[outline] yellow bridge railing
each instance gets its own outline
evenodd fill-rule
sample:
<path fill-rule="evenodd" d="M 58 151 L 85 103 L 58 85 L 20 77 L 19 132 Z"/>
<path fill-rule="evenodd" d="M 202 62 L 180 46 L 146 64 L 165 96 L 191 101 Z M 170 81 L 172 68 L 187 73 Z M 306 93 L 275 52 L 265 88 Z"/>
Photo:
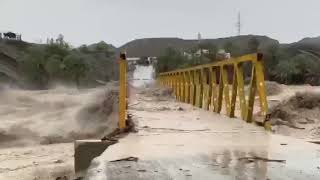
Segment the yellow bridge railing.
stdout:
<path fill-rule="evenodd" d="M 126 128 L 126 117 L 127 99 L 127 67 L 126 54 L 122 53 L 121 55 L 120 53 L 119 64 L 119 119 L 118 123 L 119 129 L 123 129 Z"/>
<path fill-rule="evenodd" d="M 182 102 L 189 103 L 203 109 L 210 110 L 219 113 L 222 111 L 222 107 L 224 104 L 226 114 L 230 117 L 235 117 L 236 105 L 239 106 L 239 116 L 244 120 L 248 122 L 253 122 L 253 111 L 256 94 L 258 95 L 260 106 L 260 117 L 264 117 L 258 122 L 269 128 L 270 124 L 265 121 L 268 110 L 268 105 L 266 97 L 266 92 L 264 79 L 263 54 L 251 54 L 240 57 L 228 59 L 214 63 L 200 65 L 188 68 L 175 70 L 170 72 L 160 73 L 157 80 L 163 85 L 172 88 L 177 99 Z M 249 65 L 245 67 L 251 67 L 251 72 L 250 83 L 248 87 L 249 94 L 245 92 L 245 88 L 244 73 L 244 63 Z"/>

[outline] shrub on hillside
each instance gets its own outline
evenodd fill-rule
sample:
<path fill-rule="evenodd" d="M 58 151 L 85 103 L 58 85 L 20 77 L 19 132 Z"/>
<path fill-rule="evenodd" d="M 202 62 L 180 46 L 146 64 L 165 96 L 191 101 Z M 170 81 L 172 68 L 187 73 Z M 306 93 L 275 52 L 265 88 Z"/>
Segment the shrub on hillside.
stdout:
<path fill-rule="evenodd" d="M 276 80 L 282 83 L 287 84 L 303 84 L 305 83 L 313 85 L 319 85 L 320 83 L 320 61 L 308 55 L 302 54 L 300 54 L 290 59 L 281 61 L 279 63 L 276 67 L 274 73 Z"/>
<path fill-rule="evenodd" d="M 22 60 L 21 69 L 25 75 L 25 81 L 34 88 L 47 88 L 52 83 L 60 82 L 70 84 L 70 83 L 78 86 L 88 86 L 91 84 L 96 84 L 96 80 L 108 81 L 109 80 L 116 76 L 116 64 L 112 59 L 113 53 L 107 44 L 103 42 L 100 42 L 91 49 L 86 46 L 82 46 L 78 49 L 71 49 L 69 45 L 61 39 L 55 43 L 54 42 L 44 45 L 40 45 L 29 48 Z"/>

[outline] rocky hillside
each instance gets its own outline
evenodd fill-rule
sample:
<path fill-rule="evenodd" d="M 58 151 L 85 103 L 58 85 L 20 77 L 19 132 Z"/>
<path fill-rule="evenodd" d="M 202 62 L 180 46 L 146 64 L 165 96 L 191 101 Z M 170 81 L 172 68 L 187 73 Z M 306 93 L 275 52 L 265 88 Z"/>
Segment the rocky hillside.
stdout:
<path fill-rule="evenodd" d="M 22 41 L 8 40 L 4 40 L 0 39 L 0 52 L 5 54 L 15 59 L 19 59 L 28 48 L 32 46 L 32 45 L 33 44 Z"/>

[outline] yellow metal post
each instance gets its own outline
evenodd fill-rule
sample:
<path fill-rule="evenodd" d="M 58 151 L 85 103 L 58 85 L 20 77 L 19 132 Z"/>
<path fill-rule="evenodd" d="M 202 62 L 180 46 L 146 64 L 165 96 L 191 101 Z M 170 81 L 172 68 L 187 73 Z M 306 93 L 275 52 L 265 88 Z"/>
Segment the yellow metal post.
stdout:
<path fill-rule="evenodd" d="M 248 122 L 252 122 L 253 110 L 255 98 L 256 90 L 256 77 L 255 62 L 253 65 L 252 71 L 252 75 L 250 85 L 250 87 L 248 101 L 247 109 L 246 114 L 246 119 L 244 119 Z"/>
<path fill-rule="evenodd" d="M 190 82 L 190 104 L 195 105 L 195 72 L 191 70 L 192 71 L 187 71 L 189 72 Z"/>
<path fill-rule="evenodd" d="M 257 54 L 257 61 L 255 66 L 256 72 L 256 84 L 257 86 L 260 103 L 261 111 L 261 115 L 265 116 L 267 115 L 268 107 L 266 95 L 266 90 L 265 86 L 264 73 L 262 54 Z"/>
<path fill-rule="evenodd" d="M 211 111 L 212 111 L 216 112 L 217 106 L 217 100 L 218 102 L 217 95 L 218 97 L 217 91 L 218 93 L 217 88 L 217 82 L 216 69 L 213 69 L 211 66 L 209 70 L 210 74 L 211 84 L 210 83 L 211 87 Z"/>
<path fill-rule="evenodd" d="M 246 102 L 244 88 L 244 84 L 243 71 L 243 67 L 242 63 L 237 63 L 235 66 L 236 70 L 235 68 L 237 79 L 237 83 L 239 98 L 239 102 L 240 106 L 241 114 L 242 119 L 245 119 L 247 106 L 246 107 Z"/>
<path fill-rule="evenodd" d="M 219 72 L 220 70 L 219 77 L 218 93 L 217 100 L 217 108 L 215 112 L 220 113 L 222 108 L 223 93 L 224 85 L 222 76 L 223 66 L 221 66 L 223 65 L 219 66 Z"/>
<path fill-rule="evenodd" d="M 202 108 L 206 110 L 209 110 L 209 95 L 210 91 L 208 81 L 208 74 L 206 70 L 208 70 L 203 68 L 202 70 L 201 68 L 201 72 L 202 82 L 201 82 L 203 90 L 202 93 Z"/>
<path fill-rule="evenodd" d="M 230 108 L 230 112 L 229 116 L 231 117 L 235 117 L 235 108 L 236 104 L 237 92 L 237 88 L 238 84 L 237 81 L 236 66 L 236 62 L 233 66 L 233 77 L 232 92 Z"/>
<path fill-rule="evenodd" d="M 182 71 L 180 74 L 179 72 L 180 87 L 180 99 L 178 99 L 182 102 L 184 102 L 185 94 L 185 79 L 184 74 Z"/>
<path fill-rule="evenodd" d="M 230 115 L 230 109 L 231 111 L 230 102 L 230 98 L 229 93 L 230 95 L 229 88 L 229 84 L 228 79 L 229 81 L 228 74 L 227 67 L 223 66 L 221 69 L 222 80 L 223 84 L 223 98 L 225 101 L 225 105 L 226 111 L 229 117 Z"/>
<path fill-rule="evenodd" d="M 120 54 L 119 65 L 120 70 L 119 71 L 119 120 L 118 125 L 119 123 L 119 128 L 122 129 L 126 127 L 126 104 L 127 88 L 126 86 L 127 82 L 126 78 L 127 68 L 126 55 L 124 54 Z"/>
<path fill-rule="evenodd" d="M 184 77 L 185 81 L 185 88 L 184 97 L 184 101 L 185 103 L 189 103 L 189 94 L 190 86 L 189 88 L 190 83 L 190 79 L 189 74 L 188 72 L 183 72 Z"/>
<path fill-rule="evenodd" d="M 179 88 L 180 90 L 179 85 L 179 77 L 177 71 L 174 75 L 175 81 L 175 85 L 176 99 L 179 100 L 180 94 Z"/>
<path fill-rule="evenodd" d="M 197 107 L 201 108 L 202 106 L 202 86 L 200 81 L 201 75 L 199 71 L 201 70 L 196 70 L 195 73 L 195 83 L 196 91 L 195 95 L 196 95 L 195 99 L 195 103 L 196 107 Z"/>

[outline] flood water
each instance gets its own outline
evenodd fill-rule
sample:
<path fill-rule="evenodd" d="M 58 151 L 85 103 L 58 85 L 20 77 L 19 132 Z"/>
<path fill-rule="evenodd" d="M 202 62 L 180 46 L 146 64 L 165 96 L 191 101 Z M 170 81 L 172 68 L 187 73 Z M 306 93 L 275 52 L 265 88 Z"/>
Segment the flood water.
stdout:
<path fill-rule="evenodd" d="M 0 117 L 1 121 L 0 126 L 0 147 L 29 146 L 39 144 L 49 144 L 67 142 L 71 142 L 75 139 L 82 138 L 91 138 L 99 136 L 105 131 L 112 130 L 115 126 L 115 122 L 110 121 L 112 115 L 117 115 L 112 112 L 113 105 L 112 98 L 108 97 L 108 88 L 104 87 L 81 90 L 74 88 L 60 86 L 49 90 L 34 91 L 6 88 L 2 88 L 0 92 Z M 110 111 L 105 111 L 109 106 Z M 107 104 L 103 101 L 109 100 Z"/>

